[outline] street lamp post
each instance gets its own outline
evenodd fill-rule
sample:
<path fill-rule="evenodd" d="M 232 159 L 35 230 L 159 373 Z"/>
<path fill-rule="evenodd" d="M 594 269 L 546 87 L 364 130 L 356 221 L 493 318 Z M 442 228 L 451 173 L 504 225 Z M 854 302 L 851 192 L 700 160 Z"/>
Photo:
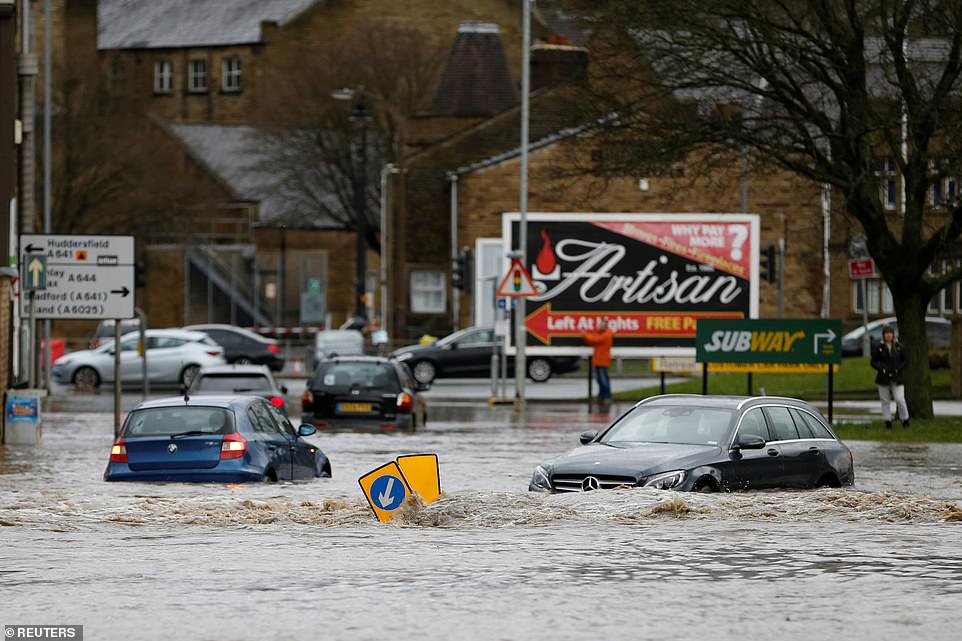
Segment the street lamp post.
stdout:
<path fill-rule="evenodd" d="M 357 165 L 354 186 L 354 199 L 356 234 L 356 251 L 355 316 L 360 319 L 367 320 L 367 308 L 365 300 L 366 286 L 367 217 L 366 211 L 367 171 L 367 124 L 372 119 L 362 93 L 358 93 L 356 101 L 350 117 L 351 122 L 356 124 L 360 128 Z"/>

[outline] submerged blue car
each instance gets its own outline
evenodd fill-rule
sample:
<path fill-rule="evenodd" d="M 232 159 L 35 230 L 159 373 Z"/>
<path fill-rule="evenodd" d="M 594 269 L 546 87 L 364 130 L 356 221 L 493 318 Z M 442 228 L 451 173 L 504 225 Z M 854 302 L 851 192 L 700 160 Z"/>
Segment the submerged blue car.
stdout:
<path fill-rule="evenodd" d="M 330 462 L 320 449 L 302 438 L 316 433 L 314 426 L 302 425 L 297 430 L 279 410 L 263 398 L 250 396 L 204 396 L 195 398 L 178 397 L 140 403 L 127 417 L 119 438 L 114 442 L 104 477 L 105 481 L 156 481 L 245 482 L 273 481 L 332 476 Z"/>

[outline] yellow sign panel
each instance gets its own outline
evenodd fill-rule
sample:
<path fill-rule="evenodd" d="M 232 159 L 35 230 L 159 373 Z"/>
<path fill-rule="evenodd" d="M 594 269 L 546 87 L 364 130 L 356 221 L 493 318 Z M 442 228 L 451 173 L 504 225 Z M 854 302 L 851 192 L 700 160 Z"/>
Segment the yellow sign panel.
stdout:
<path fill-rule="evenodd" d="M 680 373 L 689 374 L 700 370 L 700 365 L 696 362 L 694 357 L 654 357 L 651 362 L 651 370 L 656 373 L 664 372 L 667 373 Z"/>
<path fill-rule="evenodd" d="M 88 258 L 88 254 L 87 250 L 75 250 L 75 257 L 77 261 L 86 261 Z"/>
<path fill-rule="evenodd" d="M 435 501 L 440 495 L 441 490 L 438 458 L 436 454 L 401 455 L 395 460 L 408 486 L 421 497 L 425 504 L 429 504 Z"/>
<path fill-rule="evenodd" d="M 396 511 L 411 492 L 397 463 L 390 462 L 366 474 L 357 480 L 368 502 L 379 521 L 384 522 L 390 521 Z"/>
<path fill-rule="evenodd" d="M 721 372 L 744 373 L 752 372 L 775 373 L 795 373 L 828 374 L 828 364 L 799 363 L 795 364 L 787 363 L 708 363 L 709 372 Z M 840 365 L 835 363 L 833 372 L 837 373 L 840 369 Z"/>

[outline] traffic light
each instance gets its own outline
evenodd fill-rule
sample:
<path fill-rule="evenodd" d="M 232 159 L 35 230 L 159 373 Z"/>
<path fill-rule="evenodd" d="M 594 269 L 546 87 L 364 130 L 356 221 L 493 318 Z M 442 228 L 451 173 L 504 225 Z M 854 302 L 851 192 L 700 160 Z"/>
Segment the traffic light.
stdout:
<path fill-rule="evenodd" d="M 471 290 L 471 250 L 465 247 L 453 260 L 452 279 L 452 284 L 454 288 L 468 292 Z"/>
<path fill-rule="evenodd" d="M 777 279 L 777 271 L 776 248 L 775 244 L 770 244 L 760 252 L 760 279 L 773 284 Z"/>

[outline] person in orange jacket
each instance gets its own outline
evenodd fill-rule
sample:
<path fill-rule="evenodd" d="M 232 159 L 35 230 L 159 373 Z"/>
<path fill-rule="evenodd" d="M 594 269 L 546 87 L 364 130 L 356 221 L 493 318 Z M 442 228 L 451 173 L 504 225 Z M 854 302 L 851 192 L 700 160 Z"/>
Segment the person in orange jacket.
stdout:
<path fill-rule="evenodd" d="M 611 349 L 613 341 L 613 333 L 609 326 L 606 318 L 601 318 L 596 332 L 583 332 L 583 340 L 593 348 L 592 362 L 594 366 L 599 387 L 598 401 L 612 400 L 609 372 L 611 360 Z"/>

